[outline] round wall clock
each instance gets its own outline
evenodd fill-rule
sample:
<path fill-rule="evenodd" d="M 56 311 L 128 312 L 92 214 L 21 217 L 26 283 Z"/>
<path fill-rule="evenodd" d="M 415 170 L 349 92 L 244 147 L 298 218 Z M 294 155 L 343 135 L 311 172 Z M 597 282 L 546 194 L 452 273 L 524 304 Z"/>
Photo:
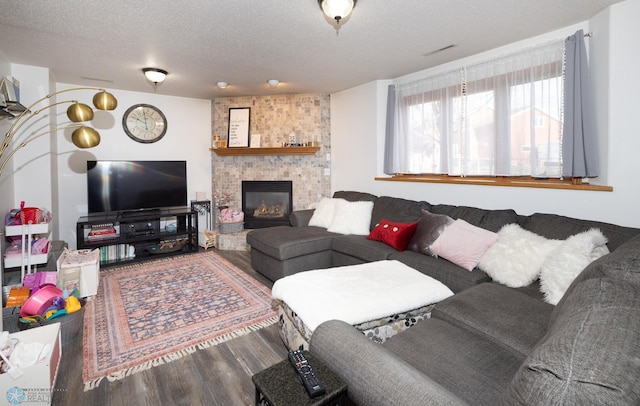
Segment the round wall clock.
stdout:
<path fill-rule="evenodd" d="M 123 116 L 122 123 L 125 133 L 132 139 L 141 143 L 152 143 L 161 139 L 165 134 L 167 130 L 167 119 L 160 109 L 154 106 L 146 104 L 136 104 L 127 109 Z"/>

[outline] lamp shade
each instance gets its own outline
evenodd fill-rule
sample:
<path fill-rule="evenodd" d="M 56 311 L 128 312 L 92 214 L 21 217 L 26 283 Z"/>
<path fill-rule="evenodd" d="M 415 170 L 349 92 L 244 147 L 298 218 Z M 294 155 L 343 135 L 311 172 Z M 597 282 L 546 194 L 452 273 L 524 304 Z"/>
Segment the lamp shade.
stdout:
<path fill-rule="evenodd" d="M 349 16 L 355 5 L 356 0 L 319 0 L 321 8 L 327 17 L 334 20 L 338 23 L 340 23 L 340 20 Z"/>
<path fill-rule="evenodd" d="M 117 106 L 117 99 L 111 94 L 105 91 L 102 91 L 93 96 L 93 103 L 96 108 L 102 110 L 115 110 Z"/>
<path fill-rule="evenodd" d="M 155 68 L 144 68 L 143 71 L 144 74 L 147 79 L 155 84 L 162 83 L 165 79 L 168 73 L 167 71 L 161 69 Z"/>
<path fill-rule="evenodd" d="M 94 114 L 93 109 L 89 106 L 85 104 L 76 102 L 68 107 L 67 111 L 67 115 L 69 119 L 73 122 L 84 122 L 93 120 Z"/>
<path fill-rule="evenodd" d="M 96 147 L 100 142 L 100 136 L 98 132 L 94 129 L 86 126 L 82 126 L 73 131 L 72 136 L 72 141 L 75 146 L 82 149 Z"/>

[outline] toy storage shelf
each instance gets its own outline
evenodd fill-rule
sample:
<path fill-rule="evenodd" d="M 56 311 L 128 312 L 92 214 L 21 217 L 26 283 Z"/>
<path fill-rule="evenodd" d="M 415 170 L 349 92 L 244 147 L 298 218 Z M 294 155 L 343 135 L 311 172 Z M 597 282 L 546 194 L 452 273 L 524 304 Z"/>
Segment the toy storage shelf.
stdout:
<path fill-rule="evenodd" d="M 50 250 L 48 248 L 46 254 L 29 255 L 31 243 L 34 235 L 39 235 L 48 236 L 50 229 L 50 223 L 41 223 L 39 224 L 18 225 L 10 226 L 5 226 L 5 234 L 7 237 L 22 236 L 22 243 L 27 245 L 21 256 L 15 256 L 7 257 L 5 253 L 4 262 L 4 268 L 25 267 L 29 268 L 34 265 L 44 264 L 48 262 Z"/>

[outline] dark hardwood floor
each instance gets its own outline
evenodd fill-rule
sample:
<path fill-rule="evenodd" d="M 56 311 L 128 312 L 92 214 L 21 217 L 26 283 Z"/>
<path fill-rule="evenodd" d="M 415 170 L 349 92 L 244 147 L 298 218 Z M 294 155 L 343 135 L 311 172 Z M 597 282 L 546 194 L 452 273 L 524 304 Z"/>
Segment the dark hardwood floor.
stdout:
<path fill-rule="evenodd" d="M 146 370 L 114 382 L 103 380 L 98 388 L 85 392 L 82 380 L 82 339 L 81 334 L 64 347 L 52 402 L 53 405 L 75 406 L 90 405 L 191 405 L 254 405 L 254 387 L 251 379 L 252 375 L 286 358 L 287 351 L 279 336 L 277 324 L 194 353 L 169 363 Z M 217 251 L 222 256 L 266 285 L 271 287 L 272 283 L 251 268 L 248 252 L 236 251 Z"/>

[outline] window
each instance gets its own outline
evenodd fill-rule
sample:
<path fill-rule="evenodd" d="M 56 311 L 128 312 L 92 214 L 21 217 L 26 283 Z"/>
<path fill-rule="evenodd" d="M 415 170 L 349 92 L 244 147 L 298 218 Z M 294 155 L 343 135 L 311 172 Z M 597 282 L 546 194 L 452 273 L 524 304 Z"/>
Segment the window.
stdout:
<path fill-rule="evenodd" d="M 563 72 L 563 41 L 558 41 L 475 65 L 415 82 L 396 86 L 395 124 L 390 167 L 393 174 L 445 174 L 457 176 L 505 176 L 562 177 L 561 167 Z"/>

